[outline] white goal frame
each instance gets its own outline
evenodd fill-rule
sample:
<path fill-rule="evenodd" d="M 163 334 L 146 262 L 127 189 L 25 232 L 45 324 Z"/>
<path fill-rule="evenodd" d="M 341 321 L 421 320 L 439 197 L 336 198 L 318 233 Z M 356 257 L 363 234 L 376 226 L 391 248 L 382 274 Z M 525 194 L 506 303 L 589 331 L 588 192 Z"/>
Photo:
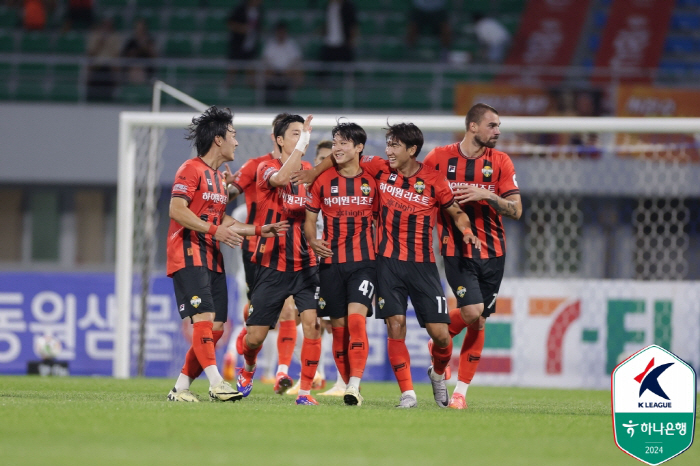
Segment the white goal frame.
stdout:
<path fill-rule="evenodd" d="M 135 199 L 135 181 L 136 143 L 131 137 L 133 129 L 139 127 L 172 128 L 186 128 L 198 113 L 186 112 L 170 112 L 166 113 L 125 111 L 119 114 L 119 146 L 117 212 L 115 286 L 116 304 L 113 376 L 117 378 L 130 378 L 131 346 L 130 319 L 133 300 L 132 292 L 133 262 L 133 234 L 134 224 L 133 207 Z M 522 133 L 587 133 L 678 133 L 693 134 L 700 133 L 700 118 L 628 118 L 606 117 L 501 117 L 503 132 Z M 387 123 L 412 122 L 423 130 L 464 131 L 465 121 L 463 116 L 417 115 L 346 115 L 347 119 L 369 129 L 385 128 Z M 250 127 L 268 128 L 276 113 L 235 113 L 234 118 L 234 128 Z M 321 114 L 313 116 L 312 127 L 326 129 L 334 127 L 338 122 L 338 115 Z"/>

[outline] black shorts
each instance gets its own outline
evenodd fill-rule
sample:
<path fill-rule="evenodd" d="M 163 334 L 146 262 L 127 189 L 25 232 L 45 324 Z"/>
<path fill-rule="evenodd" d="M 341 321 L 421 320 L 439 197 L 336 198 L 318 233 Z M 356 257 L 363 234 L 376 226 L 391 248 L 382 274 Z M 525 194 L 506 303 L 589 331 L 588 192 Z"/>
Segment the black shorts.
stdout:
<path fill-rule="evenodd" d="M 317 309 L 318 317 L 340 318 L 347 315 L 347 307 L 349 303 L 359 303 L 368 307 L 368 316 L 372 316 L 372 303 L 376 288 L 376 274 L 375 261 L 363 261 L 357 262 L 326 264 L 320 264 L 319 269 L 320 288 Z"/>
<path fill-rule="evenodd" d="M 378 256 L 377 261 L 377 299 L 376 318 L 383 319 L 397 315 L 406 315 L 407 305 L 407 298 L 410 296 L 420 326 L 424 328 L 426 323 L 450 323 L 449 311 L 436 264 L 430 262 L 420 263 L 408 261 L 404 261 Z"/>
<path fill-rule="evenodd" d="M 253 252 L 246 251 L 242 251 L 242 259 L 244 270 L 246 285 L 246 293 L 248 301 L 251 301 L 252 291 L 254 287 L 255 274 L 257 269 L 257 264 L 252 262 Z"/>
<path fill-rule="evenodd" d="M 184 319 L 202 313 L 215 312 L 215 322 L 226 322 L 228 310 L 228 293 L 225 272 L 215 272 L 203 266 L 193 266 L 181 269 L 172 275 L 176 300 L 180 316 Z"/>
<path fill-rule="evenodd" d="M 444 257 L 444 265 L 447 280 L 457 300 L 458 306 L 462 307 L 467 305 L 484 303 L 484 309 L 482 316 L 486 318 L 496 311 L 496 300 L 503 277 L 505 261 L 505 255 L 498 257 L 486 259 L 457 257 Z"/>
<path fill-rule="evenodd" d="M 249 315 L 246 325 L 251 326 L 268 326 L 273 329 L 276 325 L 284 303 L 290 295 L 294 297 L 295 305 L 300 313 L 306 310 L 316 309 L 317 295 L 319 283 L 317 267 L 309 268 L 294 272 L 282 272 L 263 266 L 258 266 L 256 272 L 252 294 L 251 304 L 249 308 Z"/>

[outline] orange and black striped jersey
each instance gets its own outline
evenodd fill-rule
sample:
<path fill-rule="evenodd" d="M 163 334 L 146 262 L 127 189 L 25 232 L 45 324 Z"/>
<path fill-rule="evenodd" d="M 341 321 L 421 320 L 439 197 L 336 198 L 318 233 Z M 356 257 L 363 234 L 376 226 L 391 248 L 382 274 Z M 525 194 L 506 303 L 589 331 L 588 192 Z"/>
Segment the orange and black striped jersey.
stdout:
<path fill-rule="evenodd" d="M 422 164 L 414 175 L 407 177 L 390 168 L 388 161 L 378 156 L 362 156 L 360 166 L 376 179 L 379 203 L 379 221 L 377 239 L 377 254 L 383 256 L 403 261 L 422 262 L 435 262 L 432 245 L 432 233 L 438 211 L 451 206 L 454 202 L 454 196 L 446 179 L 442 174 Z"/>
<path fill-rule="evenodd" d="M 453 187 L 462 184 L 473 185 L 490 191 L 503 198 L 520 193 L 517 183 L 514 165 L 506 153 L 489 148 L 478 158 L 467 158 L 460 149 L 460 142 L 435 148 L 427 155 L 424 161 L 425 165 L 433 167 L 446 177 Z M 504 255 L 506 250 L 506 240 L 501 215 L 485 201 L 460 204 L 461 209 L 469 216 L 472 227 L 472 233 L 482 241 L 481 251 L 474 251 L 471 244 L 467 245 L 462 241 L 463 236 L 450 217 L 442 213 L 438 219 L 438 230 L 442 256 L 473 257 L 485 259 Z"/>
<path fill-rule="evenodd" d="M 244 194 L 247 208 L 247 217 L 245 223 L 249 224 L 262 225 L 264 219 L 258 216 L 256 177 L 257 173 L 257 168 L 259 164 L 273 159 L 272 153 L 248 160 L 234 175 L 234 179 L 232 183 L 240 193 Z M 243 251 L 254 252 L 257 242 L 258 237 L 244 237 L 242 248 Z"/>
<path fill-rule="evenodd" d="M 189 209 L 202 220 L 216 225 L 220 225 L 225 215 L 225 210 L 228 199 L 225 181 L 218 171 L 209 166 L 198 157 L 186 160 L 177 171 L 171 193 L 171 197 L 179 197 L 187 200 Z M 184 267 L 203 266 L 215 272 L 224 272 L 223 258 L 219 248 L 219 243 L 210 234 L 193 231 L 184 227 L 171 218 L 169 228 L 167 243 L 167 275 L 170 276 Z"/>
<path fill-rule="evenodd" d="M 323 172 L 313 184 L 307 194 L 306 209 L 315 213 L 322 211 L 324 220 L 323 239 L 328 242 L 333 253 L 332 257 L 319 259 L 323 263 L 340 263 L 366 261 L 375 259 L 372 223 L 377 204 L 377 190 L 374 178 L 363 171 L 354 177 L 345 177 L 334 167 Z"/>
<path fill-rule="evenodd" d="M 282 168 L 282 162 L 278 159 L 273 159 L 258 165 L 257 170 L 257 199 L 260 219 L 266 224 L 287 220 L 290 225 L 285 235 L 268 238 L 260 238 L 252 257 L 252 262 L 280 271 L 297 271 L 317 265 L 316 256 L 310 248 L 303 232 L 303 226 L 305 219 L 306 191 L 304 185 L 296 186 L 292 183 L 279 187 L 272 187 L 269 182 L 270 178 Z M 305 161 L 301 161 L 302 169 L 311 169 L 311 164 Z"/>

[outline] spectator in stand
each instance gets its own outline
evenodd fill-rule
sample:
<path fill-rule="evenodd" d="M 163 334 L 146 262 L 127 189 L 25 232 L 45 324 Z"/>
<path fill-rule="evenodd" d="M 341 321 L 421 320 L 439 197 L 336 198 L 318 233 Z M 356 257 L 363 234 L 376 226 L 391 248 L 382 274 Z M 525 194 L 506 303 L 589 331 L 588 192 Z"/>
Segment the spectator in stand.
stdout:
<path fill-rule="evenodd" d="M 263 15 L 262 0 L 243 0 L 239 5 L 232 10 L 228 18 L 227 23 L 229 32 L 228 57 L 231 60 L 251 60 L 257 58 L 261 37 L 261 28 Z M 226 83 L 230 85 L 236 73 L 236 69 L 231 69 Z M 251 85 L 253 81 L 253 73 L 249 72 L 247 75 Z"/>
<path fill-rule="evenodd" d="M 67 8 L 66 21 L 64 25 L 64 30 L 77 29 L 88 29 L 92 26 L 93 20 L 93 0 L 69 0 Z"/>
<path fill-rule="evenodd" d="M 115 31 L 112 20 L 108 18 L 105 19 L 89 33 L 87 40 L 87 53 L 90 60 L 88 68 L 87 88 L 87 99 L 93 101 L 111 101 L 118 82 L 119 69 L 113 61 L 120 56 L 123 42 L 121 35 Z"/>
<path fill-rule="evenodd" d="M 353 61 L 355 57 L 355 50 L 358 33 L 358 24 L 356 7 L 352 1 L 348 0 L 329 0 L 326 10 L 326 20 L 324 30 L 324 44 L 321 50 L 320 60 L 325 61 L 337 61 L 346 62 Z"/>
<path fill-rule="evenodd" d="M 149 33 L 146 21 L 138 18 L 134 24 L 134 30 L 133 34 L 126 42 L 121 53 L 122 57 L 142 59 L 155 58 L 157 55 L 155 43 L 153 38 Z M 145 65 L 141 63 L 135 63 L 126 67 L 126 81 L 133 84 L 142 84 L 147 82 L 153 74 L 153 67 Z"/>
<path fill-rule="evenodd" d="M 419 34 L 426 30 L 432 34 L 439 35 L 442 49 L 441 53 L 442 59 L 446 58 L 450 47 L 452 39 L 451 27 L 449 21 L 449 16 L 447 0 L 412 0 L 412 8 L 409 14 L 409 20 L 407 34 L 407 43 L 409 47 L 415 46 Z"/>
<path fill-rule="evenodd" d="M 45 0 L 25 0 L 24 2 L 22 15 L 23 17 L 22 23 L 25 30 L 41 30 L 45 29 L 47 20 L 47 6 Z"/>
<path fill-rule="evenodd" d="M 474 27 L 476 36 L 479 43 L 482 47 L 481 49 L 485 54 L 485 58 L 488 63 L 500 63 L 503 61 L 506 48 L 510 40 L 510 33 L 497 19 L 486 16 L 480 13 L 474 13 L 474 19 L 475 23 Z"/>
<path fill-rule="evenodd" d="M 276 24 L 274 36 L 265 45 L 262 56 L 266 68 L 265 95 L 266 104 L 289 104 L 289 89 L 299 85 L 303 79 L 303 75 L 299 66 L 301 61 L 302 55 L 299 45 L 288 36 L 287 25 L 283 20 Z"/>

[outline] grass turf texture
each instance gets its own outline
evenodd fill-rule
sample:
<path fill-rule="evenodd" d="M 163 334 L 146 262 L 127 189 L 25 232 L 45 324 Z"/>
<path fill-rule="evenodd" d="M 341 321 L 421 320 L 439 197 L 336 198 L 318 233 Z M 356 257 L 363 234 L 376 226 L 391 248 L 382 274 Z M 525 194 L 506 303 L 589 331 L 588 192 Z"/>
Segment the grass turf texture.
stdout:
<path fill-rule="evenodd" d="M 295 406 L 293 396 L 273 394 L 271 386 L 257 382 L 251 397 L 235 403 L 208 403 L 208 384 L 203 379 L 195 382 L 192 389 L 205 401 L 199 404 L 166 402 L 166 396 L 174 381 L 162 379 L 52 378 L 0 376 L 0 457 L 6 465 L 178 465 L 182 464 L 231 465 L 421 465 L 444 464 L 489 465 L 642 465 L 619 450 L 613 441 L 609 391 L 597 391 L 470 387 L 467 411 L 440 409 L 435 405 L 429 385 L 416 385 L 420 407 L 408 410 L 395 409 L 400 394 L 396 383 L 363 383 L 365 402 L 361 408 L 344 406 L 341 397 L 318 397 L 320 407 Z M 700 464 L 700 447 L 694 446 L 668 463 L 675 466 Z"/>

